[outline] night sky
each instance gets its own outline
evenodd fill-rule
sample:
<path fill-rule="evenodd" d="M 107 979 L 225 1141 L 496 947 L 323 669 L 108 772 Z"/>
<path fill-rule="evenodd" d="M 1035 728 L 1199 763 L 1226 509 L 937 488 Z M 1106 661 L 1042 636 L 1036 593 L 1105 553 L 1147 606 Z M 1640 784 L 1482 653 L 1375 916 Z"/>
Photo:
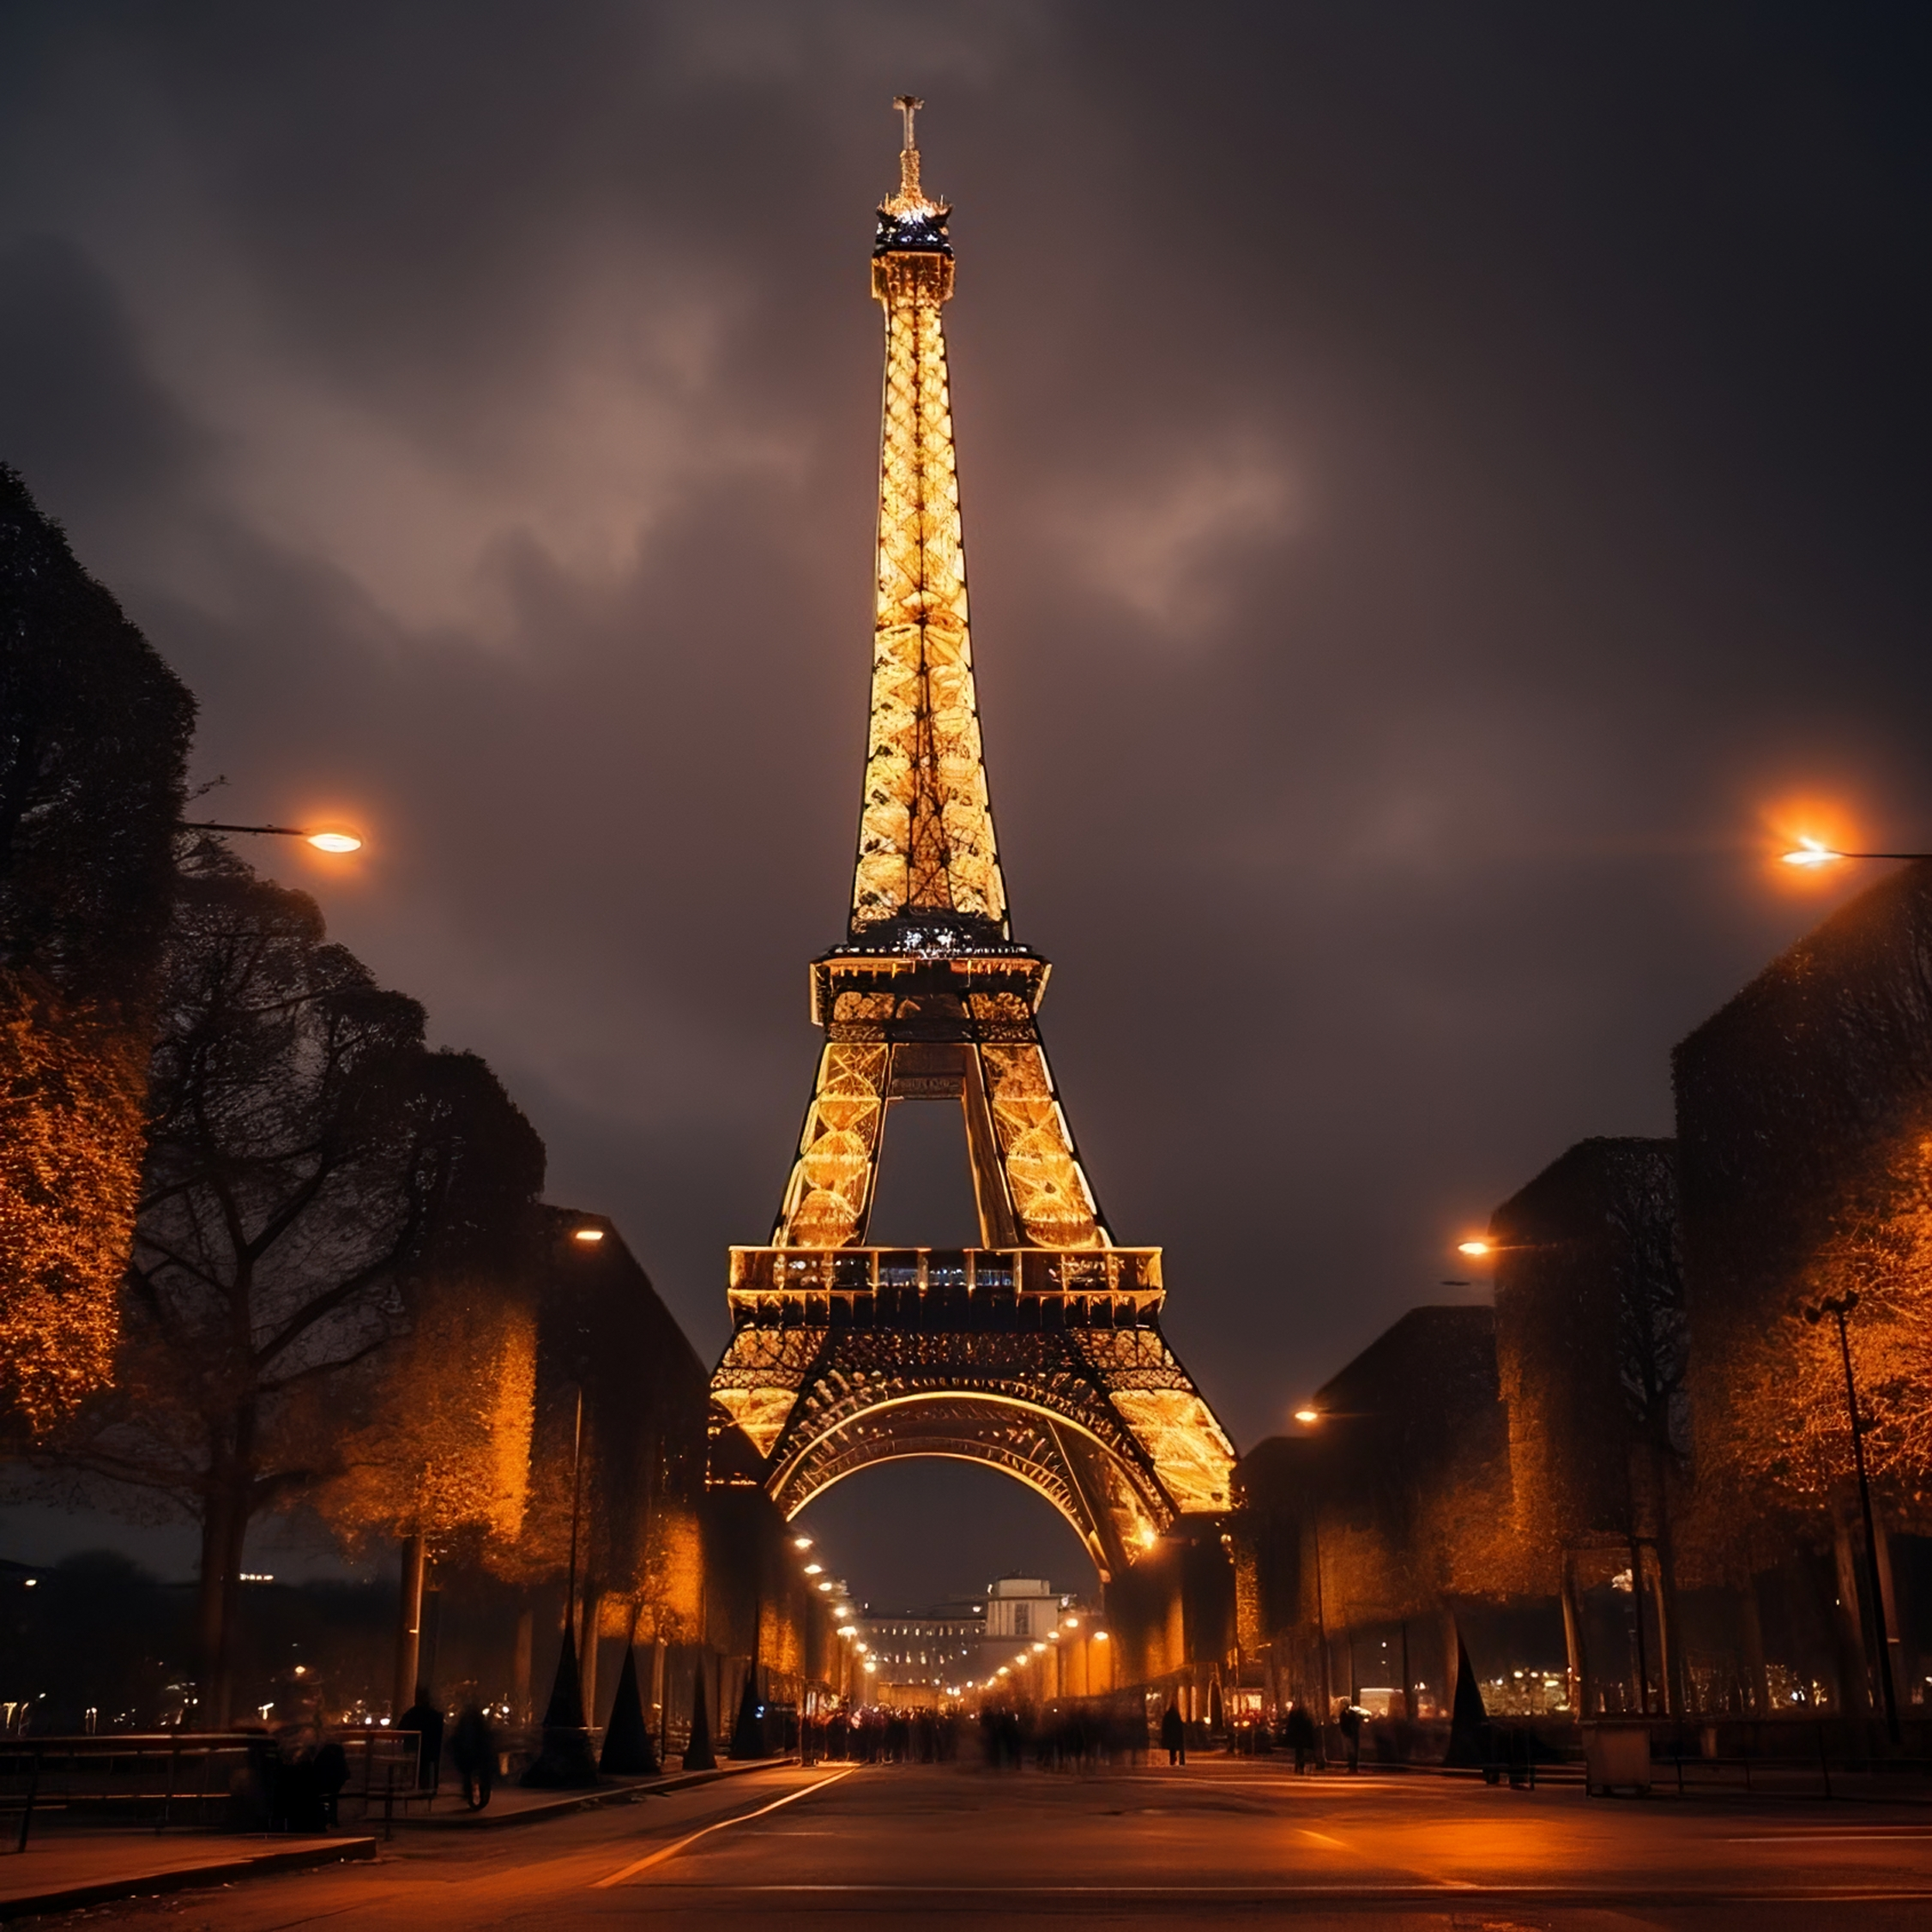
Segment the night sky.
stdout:
<path fill-rule="evenodd" d="M 1857 882 L 1796 890 L 1765 855 L 1800 829 L 1887 846 L 1932 840 L 1926 732 L 1932 11 L 1885 6 L 885 3 L 12 3 L 0 20 L 0 449 L 201 699 L 197 776 L 227 776 L 212 816 L 351 819 L 371 836 L 362 861 L 251 852 L 318 893 L 335 933 L 430 1010 L 435 1038 L 485 1053 L 548 1140 L 552 1199 L 613 1214 L 708 1360 L 724 1337 L 723 1248 L 769 1231 L 812 1072 L 805 962 L 843 935 L 865 734 L 881 323 L 866 281 L 872 208 L 897 181 L 895 92 L 920 93 L 927 183 L 954 201 L 958 293 L 948 312 L 983 726 L 1017 933 L 1056 963 L 1043 1023 L 1076 1133 L 1119 1238 L 1166 1246 L 1169 1335 L 1244 1448 L 1411 1303 L 1461 1296 L 1452 1241 L 1577 1138 L 1669 1131 L 1669 1047 Z M 912 1600 L 1036 1563 L 1084 1582 L 1045 1507 L 990 1474 L 915 1466 L 851 1482 L 813 1513 L 865 1594 Z M 884 1186 L 915 1195 L 921 1178 L 889 1140 Z"/>

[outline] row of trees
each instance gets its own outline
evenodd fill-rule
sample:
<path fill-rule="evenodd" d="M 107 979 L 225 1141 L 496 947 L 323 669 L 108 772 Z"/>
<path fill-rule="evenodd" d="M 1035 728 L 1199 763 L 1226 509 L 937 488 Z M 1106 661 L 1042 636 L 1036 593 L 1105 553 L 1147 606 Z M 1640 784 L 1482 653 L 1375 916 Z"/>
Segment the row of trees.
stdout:
<path fill-rule="evenodd" d="M 568 1220 L 543 1204 L 544 1146 L 480 1059 L 426 1046 L 424 1011 L 328 938 L 316 904 L 179 826 L 192 701 L 9 473 L 0 470 L 0 1446 L 31 1493 L 196 1524 L 201 1544 L 196 1628 L 202 1718 L 226 1720 L 245 1540 L 265 1512 L 307 1508 L 352 1548 L 400 1540 L 420 1590 L 424 1553 L 470 1557 L 512 1582 L 543 1584 L 565 1568 L 574 1517 L 601 1597 L 660 1604 L 665 1635 L 696 1635 L 693 1482 L 702 1483 L 703 1376 L 677 1331 L 643 1333 L 662 1310 L 613 1235 L 601 1255 L 570 1242 Z M 579 1392 L 589 1422 L 579 1458 L 574 1434 Z"/>
<path fill-rule="evenodd" d="M 1554 1649 L 1577 1710 L 1863 1714 L 1922 1707 L 1932 1649 L 1932 862 L 1917 862 L 1881 882 L 1784 954 L 1677 1048 L 1675 1139 L 1587 1139 L 1566 1152 L 1494 1212 L 1495 1308 L 1414 1310 L 1317 1395 L 1319 1440 L 1265 1444 L 1247 1459 L 1247 1643 L 1307 1648 L 1311 1627 L 1374 1627 L 1377 1651 L 1441 1618 L 1523 1616 L 1511 1662 L 1531 1676 L 1530 1649 Z M 1452 1642 L 1426 1674 L 1440 1704 L 1456 1672 Z"/>

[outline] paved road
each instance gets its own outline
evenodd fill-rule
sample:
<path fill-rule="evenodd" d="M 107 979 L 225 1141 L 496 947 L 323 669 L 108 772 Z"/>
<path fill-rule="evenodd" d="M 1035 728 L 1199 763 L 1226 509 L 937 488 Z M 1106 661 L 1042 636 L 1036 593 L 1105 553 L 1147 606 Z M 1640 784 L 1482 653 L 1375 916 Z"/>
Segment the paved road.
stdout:
<path fill-rule="evenodd" d="M 1705 1932 L 1794 1932 L 1820 1926 L 1932 1927 L 1932 1808 L 1733 1799 L 1590 1800 L 1573 1786 L 1523 1792 L 1423 1776 L 1295 1778 L 1268 1764 L 1212 1760 L 1186 1767 L 1081 1776 L 929 1767 L 781 1767 L 710 1787 L 549 1823 L 477 1835 L 400 1837 L 378 1862 L 76 1914 L 77 1920 L 185 1932 L 275 1932 L 337 1921 L 364 1932 L 643 1923 L 667 1929 L 857 1924 L 935 1931 L 997 1920 L 1001 1932 L 1066 1923 L 1140 1927 L 1215 1923 L 1494 1932 L 1617 1932 L 1654 1927 Z"/>

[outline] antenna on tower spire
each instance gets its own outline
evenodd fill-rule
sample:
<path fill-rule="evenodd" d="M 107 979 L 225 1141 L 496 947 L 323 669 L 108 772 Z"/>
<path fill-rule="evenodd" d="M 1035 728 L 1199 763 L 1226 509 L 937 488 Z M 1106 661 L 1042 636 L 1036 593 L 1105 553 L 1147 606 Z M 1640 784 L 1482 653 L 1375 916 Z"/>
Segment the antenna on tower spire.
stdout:
<path fill-rule="evenodd" d="M 916 142 L 915 115 L 924 104 L 917 96 L 904 94 L 895 97 L 893 105 L 902 116 L 904 144 L 900 154 L 901 176 L 898 192 L 881 202 L 874 257 L 897 251 L 935 254 L 950 258 L 951 252 L 945 228 L 950 211 L 939 198 L 927 196 L 921 184 L 921 155 Z"/>
<path fill-rule="evenodd" d="M 894 105 L 902 114 L 903 125 L 903 144 L 900 156 L 902 174 L 898 200 L 909 205 L 924 202 L 920 179 L 920 161 L 915 121 L 916 112 L 925 106 L 921 99 L 908 94 L 895 97 Z"/>

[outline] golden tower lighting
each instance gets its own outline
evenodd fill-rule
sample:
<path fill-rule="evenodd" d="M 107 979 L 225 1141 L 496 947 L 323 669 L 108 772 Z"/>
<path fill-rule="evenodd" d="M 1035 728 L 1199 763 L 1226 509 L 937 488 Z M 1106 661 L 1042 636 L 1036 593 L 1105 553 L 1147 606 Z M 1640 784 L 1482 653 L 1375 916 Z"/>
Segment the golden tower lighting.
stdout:
<path fill-rule="evenodd" d="M 1054 1502 L 1084 1540 L 1103 1579 L 1152 1549 L 1180 1515 L 1214 1515 L 1230 1506 L 1231 1444 L 1161 1332 L 1161 1251 L 1117 1245 L 1080 1159 L 1037 1026 L 1049 963 L 1013 938 L 994 830 L 976 705 L 953 414 L 942 312 L 955 287 L 948 204 L 922 187 L 914 97 L 903 96 L 899 189 L 878 207 L 870 281 L 885 326 L 870 717 L 847 936 L 811 967 L 812 1017 L 826 1035 L 794 1159 L 767 1246 L 732 1249 L 729 1296 L 734 1334 L 713 1377 L 713 1482 L 759 1482 L 791 1516 L 825 1488 L 869 1463 L 915 1454 L 966 1458 L 1000 1468 Z M 884 1249 L 866 1242 L 890 1108 L 907 1099 L 949 1100 L 960 1106 L 981 1231 L 977 1247 Z"/>

